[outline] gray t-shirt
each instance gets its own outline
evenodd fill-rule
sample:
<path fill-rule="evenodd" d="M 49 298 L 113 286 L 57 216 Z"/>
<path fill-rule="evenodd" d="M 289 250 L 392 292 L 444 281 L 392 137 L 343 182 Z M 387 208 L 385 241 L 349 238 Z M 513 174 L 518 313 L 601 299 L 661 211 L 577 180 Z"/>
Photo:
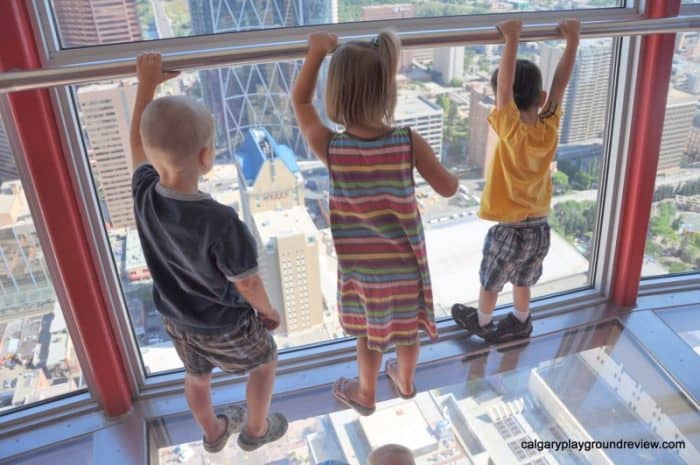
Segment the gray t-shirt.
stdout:
<path fill-rule="evenodd" d="M 135 169 L 132 180 L 135 218 L 144 256 L 153 280 L 153 297 L 157 310 L 184 331 L 201 334 L 217 334 L 230 331 L 254 315 L 252 308 L 238 292 L 232 282 L 257 273 L 257 254 L 255 242 L 248 229 L 233 209 L 217 202 L 205 193 L 185 194 L 164 188 L 159 182 L 159 175 L 149 163 Z"/>

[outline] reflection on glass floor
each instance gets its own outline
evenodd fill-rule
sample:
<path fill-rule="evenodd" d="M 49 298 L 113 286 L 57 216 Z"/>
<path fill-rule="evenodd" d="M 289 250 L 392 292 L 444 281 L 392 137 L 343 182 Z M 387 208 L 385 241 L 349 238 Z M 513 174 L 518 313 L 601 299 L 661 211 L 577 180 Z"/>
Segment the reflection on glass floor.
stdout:
<path fill-rule="evenodd" d="M 646 354 L 642 346 L 625 333 L 616 322 L 590 328 L 575 330 L 534 340 L 528 344 L 462 361 L 454 361 L 454 379 L 446 380 L 445 386 L 422 392 L 412 401 L 395 399 L 379 403 L 376 413 L 370 417 L 359 417 L 350 409 L 292 421 L 287 436 L 277 443 L 249 454 L 238 450 L 234 437 L 220 454 L 209 455 L 202 450 L 198 429 L 189 415 L 158 419 L 149 425 L 151 443 L 159 464 L 236 464 L 315 465 L 328 460 L 355 465 L 365 465 L 370 449 L 388 443 L 403 444 L 414 451 L 419 465 L 604 464 L 700 464 L 700 416 L 696 408 Z M 609 447 L 559 450 L 552 448 L 554 441 L 602 441 Z M 672 442 L 672 448 L 662 448 L 664 441 Z M 631 447 L 621 441 L 636 441 Z M 189 438 L 178 444 L 173 439 Z"/>
<path fill-rule="evenodd" d="M 656 314 L 678 334 L 696 353 L 700 355 L 700 318 L 697 317 L 700 315 L 700 308 L 695 307 L 681 309 L 665 310 L 656 312 Z"/>

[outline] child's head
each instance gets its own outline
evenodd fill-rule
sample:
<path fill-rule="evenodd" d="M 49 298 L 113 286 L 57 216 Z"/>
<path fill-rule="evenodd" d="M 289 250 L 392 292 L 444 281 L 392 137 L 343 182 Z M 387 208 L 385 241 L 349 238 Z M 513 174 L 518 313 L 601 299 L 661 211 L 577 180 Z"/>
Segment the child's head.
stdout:
<path fill-rule="evenodd" d="M 531 61 L 522 59 L 517 59 L 516 66 L 513 90 L 515 103 L 520 111 L 525 111 L 543 106 L 546 99 L 546 92 L 543 91 L 542 77 L 540 69 Z M 494 92 L 497 96 L 497 84 L 498 68 L 493 73 L 491 79 L 491 84 Z"/>
<path fill-rule="evenodd" d="M 211 170 L 214 158 L 214 121 L 213 117 L 206 107 L 198 101 L 182 96 L 168 96 L 154 100 L 148 104 L 143 113 L 140 126 L 140 130 L 145 150 L 149 159 L 158 170 L 168 170 L 172 172 L 195 172 L 199 175 L 204 174 Z"/>
<path fill-rule="evenodd" d="M 332 56 L 329 68 L 325 99 L 327 114 L 332 121 L 346 127 L 357 125 L 374 127 L 392 124 L 397 97 L 396 75 L 400 51 L 400 41 L 392 31 L 383 31 L 372 41 L 353 41 L 345 43 L 336 49 Z"/>
<path fill-rule="evenodd" d="M 368 459 L 368 465 L 415 465 L 415 461 L 414 456 L 411 450 L 401 445 L 393 444 L 387 444 L 376 449 L 371 452 Z"/>

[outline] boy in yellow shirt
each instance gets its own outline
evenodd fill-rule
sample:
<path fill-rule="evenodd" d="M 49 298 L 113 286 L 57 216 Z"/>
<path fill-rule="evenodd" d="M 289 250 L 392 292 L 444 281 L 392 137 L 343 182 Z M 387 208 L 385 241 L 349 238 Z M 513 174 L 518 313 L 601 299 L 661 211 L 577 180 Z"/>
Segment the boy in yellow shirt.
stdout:
<path fill-rule="evenodd" d="M 487 168 L 485 188 L 481 200 L 479 215 L 483 219 L 500 222 L 489 230 L 484 246 L 480 274 L 481 285 L 478 309 L 457 304 L 452 307 L 452 315 L 459 326 L 489 342 L 502 342 L 530 336 L 532 329 L 529 307 L 530 301 L 530 287 L 536 284 L 542 273 L 542 264 L 550 246 L 550 231 L 547 219 L 551 204 L 552 186 L 550 167 L 556 153 L 561 112 L 560 107 L 574 66 L 580 34 L 580 23 L 576 20 L 567 20 L 560 23 L 559 29 L 568 43 L 556 70 L 549 96 L 542 89 L 542 76 L 537 66 L 529 60 L 516 60 L 522 25 L 521 21 L 507 21 L 496 26 L 506 41 L 499 68 L 493 73 L 492 84 L 496 97 L 496 108 L 487 119 L 499 138 L 492 161 Z M 491 319 L 499 293 L 507 282 L 513 283 L 514 311 L 495 324 Z"/>

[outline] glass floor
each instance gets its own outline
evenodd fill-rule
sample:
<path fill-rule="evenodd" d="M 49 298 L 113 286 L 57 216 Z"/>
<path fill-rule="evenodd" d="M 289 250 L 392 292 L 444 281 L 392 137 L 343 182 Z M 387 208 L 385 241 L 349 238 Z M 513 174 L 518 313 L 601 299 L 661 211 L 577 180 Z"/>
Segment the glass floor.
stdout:
<path fill-rule="evenodd" d="M 698 318 L 698 309 L 690 307 L 681 309 L 663 310 L 657 311 L 656 314 L 674 331 L 700 356 L 700 318 Z"/>
<path fill-rule="evenodd" d="M 417 378 L 420 393 L 413 400 L 389 399 L 378 403 L 374 416 L 362 417 L 334 403 L 328 385 L 273 400 L 273 410 L 289 413 L 290 429 L 283 439 L 250 454 L 238 450 L 234 436 L 222 452 L 209 455 L 201 448 L 201 432 L 188 412 L 147 421 L 151 464 L 169 465 L 182 464 L 318 465 L 324 462 L 365 465 L 370 450 L 385 443 L 399 443 L 413 450 L 418 465 L 484 465 L 675 464 L 700 465 L 700 415 L 696 402 L 687 396 L 633 335 L 618 319 L 538 337 L 519 345 L 493 350 L 468 358 L 456 357 L 419 366 Z M 698 351 L 700 322 L 696 316 L 692 325 L 682 322 L 693 319 L 689 313 L 681 315 L 668 311 L 656 313 L 667 325 L 685 328 L 678 333 Z"/>

